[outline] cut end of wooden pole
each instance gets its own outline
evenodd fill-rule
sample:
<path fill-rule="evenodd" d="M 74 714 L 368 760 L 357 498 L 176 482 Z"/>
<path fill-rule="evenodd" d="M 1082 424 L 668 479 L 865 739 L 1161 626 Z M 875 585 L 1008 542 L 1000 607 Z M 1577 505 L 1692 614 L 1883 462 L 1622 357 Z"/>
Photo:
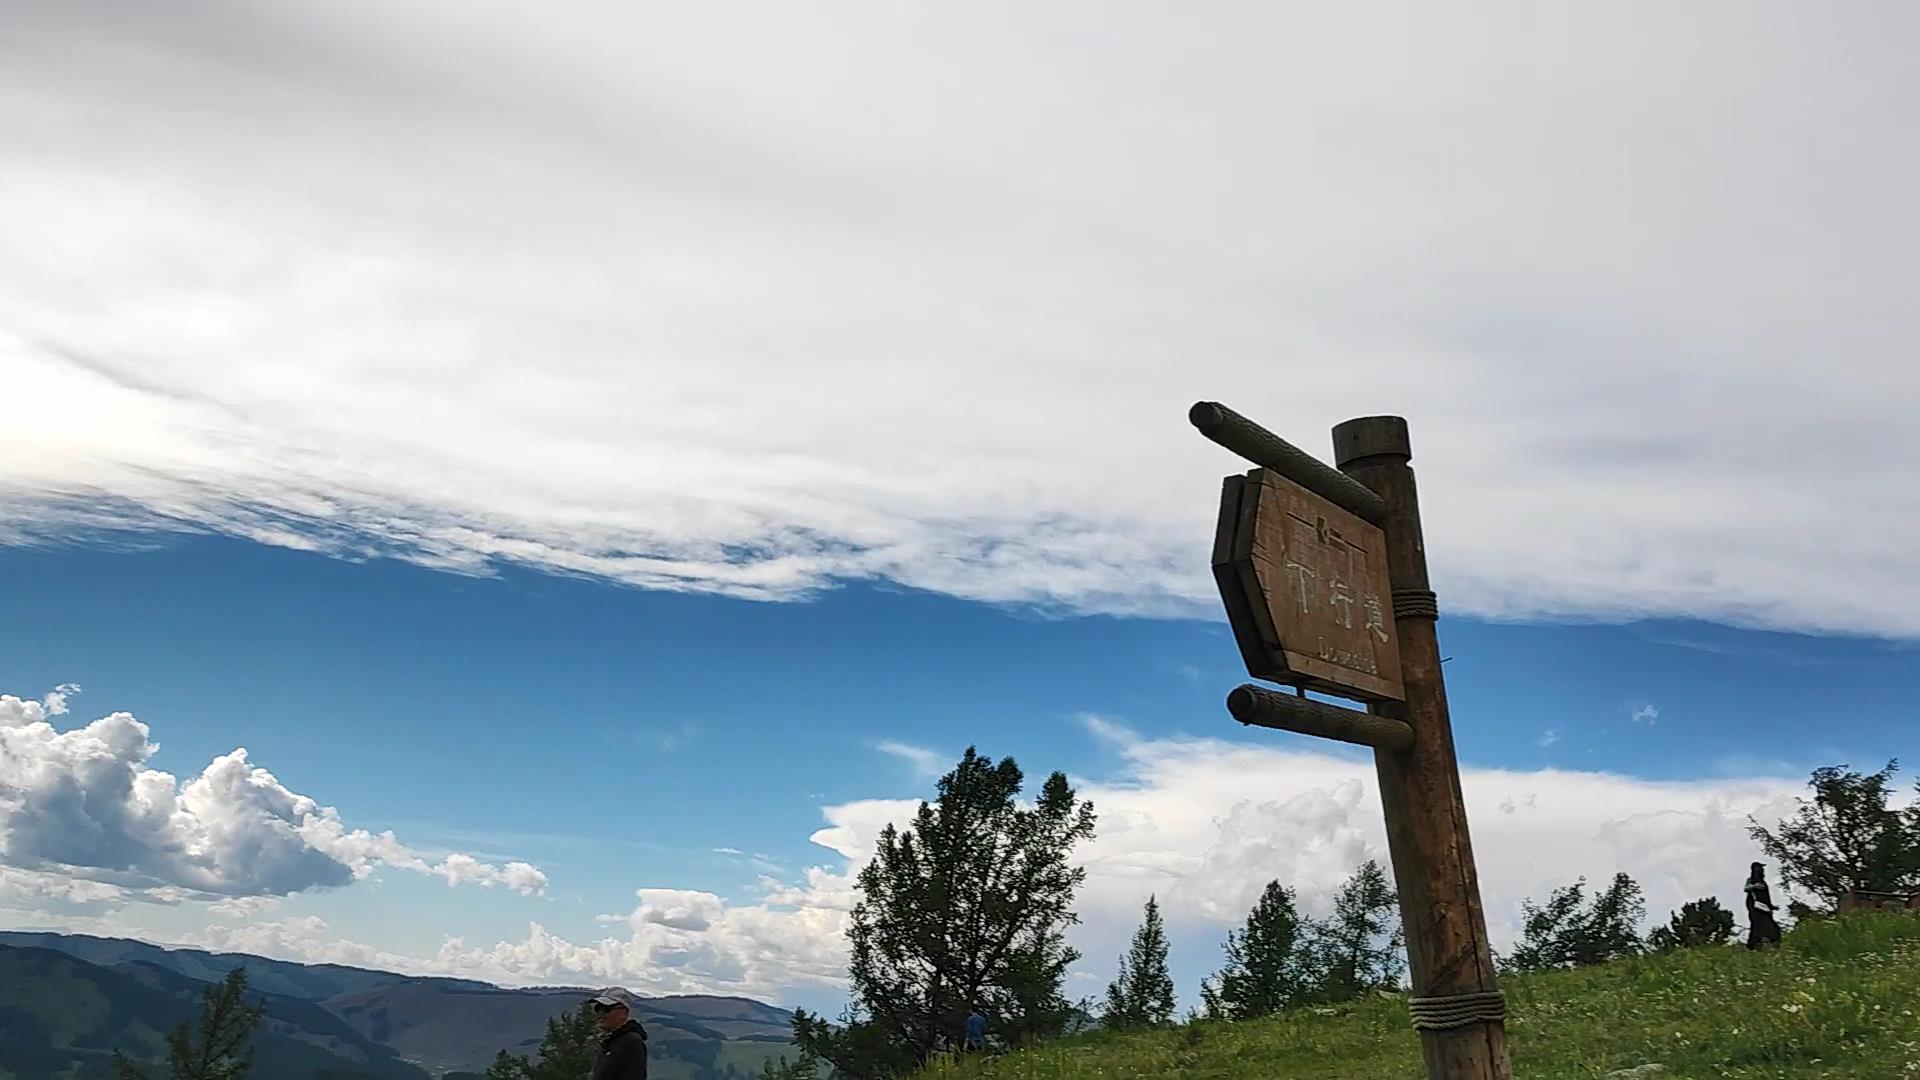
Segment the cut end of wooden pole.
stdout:
<path fill-rule="evenodd" d="M 1241 685 L 1229 693 L 1226 703 L 1230 714 L 1242 724 L 1252 724 L 1258 711 L 1258 700 L 1252 687 L 1248 685 Z"/>
<path fill-rule="evenodd" d="M 1343 468 L 1354 462 L 1372 457 L 1392 457 L 1408 461 L 1412 454 L 1407 421 L 1403 417 L 1385 415 L 1356 418 L 1336 425 L 1332 431 L 1336 466 Z"/>
<path fill-rule="evenodd" d="M 1203 434 L 1210 435 L 1225 424 L 1225 411 L 1219 403 L 1210 401 L 1201 401 L 1195 403 L 1189 410 L 1188 417 L 1191 424 Z"/>

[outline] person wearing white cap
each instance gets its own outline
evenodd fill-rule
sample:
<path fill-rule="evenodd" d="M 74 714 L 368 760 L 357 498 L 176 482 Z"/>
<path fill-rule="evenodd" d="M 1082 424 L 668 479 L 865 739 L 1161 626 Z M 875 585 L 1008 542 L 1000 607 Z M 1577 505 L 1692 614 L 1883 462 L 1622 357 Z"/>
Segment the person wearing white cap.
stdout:
<path fill-rule="evenodd" d="M 627 992 L 618 988 L 607 988 L 597 992 L 586 1001 L 596 1015 L 599 1028 L 603 1033 L 601 1050 L 592 1073 L 592 1080 L 647 1080 L 647 1036 L 645 1030 L 632 1016 L 632 1000 Z"/>

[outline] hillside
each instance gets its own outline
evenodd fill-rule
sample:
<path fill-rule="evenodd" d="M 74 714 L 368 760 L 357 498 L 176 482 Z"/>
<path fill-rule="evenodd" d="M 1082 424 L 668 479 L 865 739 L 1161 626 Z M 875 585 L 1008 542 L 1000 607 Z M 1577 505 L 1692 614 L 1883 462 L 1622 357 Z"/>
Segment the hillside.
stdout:
<path fill-rule="evenodd" d="M 474 988 L 490 988 L 488 984 L 466 980 L 437 978 L 425 979 L 381 971 L 330 964 L 307 964 L 269 959 L 246 954 L 208 952 L 192 948 L 162 947 L 135 940 L 44 932 L 0 931 L 0 945 L 53 949 L 103 967 L 115 967 L 132 962 L 142 962 L 165 968 L 200 982 L 219 982 L 235 966 L 243 966 L 248 970 L 249 987 L 257 992 L 317 1001 L 336 996 L 406 982 L 428 982 Z"/>
<path fill-rule="evenodd" d="M 328 1000 L 323 1005 L 365 1038 L 387 1046 L 430 1071 L 483 1071 L 499 1049 L 529 1054 L 537 1047 L 549 1018 L 580 1003 L 582 990 L 471 988 L 412 980 Z M 790 1013 L 740 998 L 673 997 L 637 1001 L 636 1015 L 646 1028 L 656 1077 L 723 1075 L 726 1063 L 737 1063 L 736 1072 L 757 1071 L 765 1058 L 790 1052 Z"/>
<path fill-rule="evenodd" d="M 112 1077 L 111 1056 L 116 1047 L 136 1059 L 163 1054 L 162 1033 L 198 1015 L 202 984 L 159 966 L 137 962 L 126 969 L 106 968 L 54 950 L 0 946 L 0 1078 L 15 1080 L 105 1080 Z M 358 1035 L 322 1008 L 302 999 L 266 994 L 267 1014 L 255 1039 L 256 1075 L 281 1080 L 425 1080 L 426 1074 Z"/>
<path fill-rule="evenodd" d="M 1588 969 L 1508 978 L 1510 1040 L 1516 1077 L 1571 1080 L 1654 1063 L 1666 1065 L 1665 1080 L 1700 1078 L 1895 1080 L 1920 1077 L 1920 915 L 1861 915 L 1843 921 L 1807 923 L 1788 934 L 1781 949 L 1754 954 L 1733 946 L 1627 960 Z M 982 1062 L 930 1068 L 937 1080 L 1060 1080 L 1182 1077 L 1186 1080 L 1245 1080 L 1296 1077 L 1318 1080 L 1405 1080 L 1422 1075 L 1417 1038 L 1409 1026 L 1404 998 L 1374 998 L 1335 1008 L 1306 1010 L 1258 1022 L 1200 1023 L 1152 1033 L 1088 1035 Z"/>
<path fill-rule="evenodd" d="M 452 1071 L 482 1071 L 500 1049 L 529 1054 L 537 1047 L 549 1018 L 578 1004 L 586 992 L 578 988 L 504 989 L 468 980 L 414 977 L 337 965 L 309 965 L 245 955 L 163 948 L 136 941 L 50 933 L 0 932 L 0 1080 L 90 1080 L 105 1075 L 112 1048 L 158 1047 L 160 1034 L 196 1013 L 201 989 L 240 965 L 248 970 L 250 992 L 268 1001 L 258 1076 L 297 1080 L 334 1068 L 328 1079 L 418 1080 Z M 757 1075 L 765 1062 L 792 1053 L 789 1011 L 742 998 L 682 995 L 640 1000 L 635 1014 L 648 1029 L 656 1080 L 720 1080 Z"/>

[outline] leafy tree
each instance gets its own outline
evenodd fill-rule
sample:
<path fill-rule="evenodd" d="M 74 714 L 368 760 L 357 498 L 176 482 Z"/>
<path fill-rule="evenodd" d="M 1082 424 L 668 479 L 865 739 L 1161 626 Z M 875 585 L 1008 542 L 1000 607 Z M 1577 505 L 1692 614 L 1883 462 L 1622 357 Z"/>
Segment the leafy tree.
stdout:
<path fill-rule="evenodd" d="M 1814 800 L 1799 799 L 1797 812 L 1771 832 L 1750 819 L 1750 835 L 1779 868 L 1783 880 L 1822 898 L 1833 908 L 1851 890 L 1896 891 L 1912 886 L 1920 876 L 1920 808 L 1905 813 L 1887 806 L 1897 761 L 1891 761 L 1880 771 L 1865 775 L 1842 765 L 1815 769 L 1809 781 Z"/>
<path fill-rule="evenodd" d="M 1227 963 L 1214 979 L 1202 986 L 1201 994 L 1206 1016 L 1213 1019 L 1244 1019 L 1274 1014 L 1300 1001 L 1312 979 L 1302 941 L 1303 920 L 1297 909 L 1293 891 L 1272 880 L 1265 888 L 1240 931 L 1229 931 L 1225 948 Z"/>
<path fill-rule="evenodd" d="M 858 875 L 862 897 L 852 913 L 850 978 L 855 998 L 837 1026 L 802 1010 L 794 1016 L 795 1039 L 804 1051 L 829 1063 L 845 1080 L 869 1080 L 906 1074 L 924 1062 L 939 1039 L 957 1040 L 969 1009 L 979 1007 L 1006 1041 L 1020 1043 L 1060 1032 L 1073 1010 L 1062 994 L 1065 970 L 1080 954 L 1065 944 L 1064 928 L 1077 921 L 1070 904 L 1086 872 L 1069 861 L 1074 845 L 1093 836 L 1095 819 L 1091 805 L 1077 798 L 1062 772 L 1050 774 L 1030 807 L 1018 802 L 1025 776 L 1011 757 L 995 763 L 969 747 L 955 769 L 939 780 L 935 802 L 922 804 L 905 830 L 888 827 L 880 836 L 874 858 Z"/>
<path fill-rule="evenodd" d="M 1373 990 L 1397 986 L 1404 963 L 1404 943 L 1396 890 L 1376 860 L 1364 862 L 1336 893 L 1333 912 L 1327 919 L 1311 923 L 1306 937 L 1318 983 L 1313 996 L 1325 1001 L 1347 1001 Z"/>
<path fill-rule="evenodd" d="M 265 1001 L 249 1006 L 244 999 L 247 980 L 244 967 L 231 970 L 222 983 L 204 988 L 201 1012 L 196 1024 L 182 1023 L 167 1035 L 169 1080 L 243 1080 L 250 1075 L 254 1054 L 248 1044 L 265 1011 Z M 147 1073 L 115 1051 L 114 1064 L 119 1080 L 149 1080 Z"/>
<path fill-rule="evenodd" d="M 1528 899 L 1523 901 L 1523 934 L 1506 963 L 1516 971 L 1545 970 L 1598 964 L 1640 951 L 1644 947 L 1636 928 L 1644 916 L 1644 901 L 1639 887 L 1626 873 L 1617 873 L 1608 888 L 1585 903 L 1585 880 L 1552 891 L 1545 906 Z"/>
<path fill-rule="evenodd" d="M 1647 946 L 1656 951 L 1665 952 L 1683 948 L 1691 948 L 1726 944 L 1732 940 L 1735 929 L 1734 916 L 1713 897 L 1704 897 L 1684 904 L 1679 911 L 1671 913 L 1667 925 L 1655 928 L 1649 936 Z"/>
<path fill-rule="evenodd" d="M 770 1061 L 766 1062 L 760 1074 L 759 1080 L 819 1080 L 817 1059 L 803 1052 L 796 1061 L 791 1062 L 783 1055 L 777 1063 Z"/>
<path fill-rule="evenodd" d="M 1108 989 L 1103 1023 L 1110 1028 L 1129 1029 L 1161 1026 L 1171 1022 L 1175 1006 L 1174 988 L 1168 969 L 1168 943 L 1155 897 L 1150 896 L 1145 906 L 1143 922 L 1134 935 L 1129 952 L 1121 958 L 1117 976 Z"/>

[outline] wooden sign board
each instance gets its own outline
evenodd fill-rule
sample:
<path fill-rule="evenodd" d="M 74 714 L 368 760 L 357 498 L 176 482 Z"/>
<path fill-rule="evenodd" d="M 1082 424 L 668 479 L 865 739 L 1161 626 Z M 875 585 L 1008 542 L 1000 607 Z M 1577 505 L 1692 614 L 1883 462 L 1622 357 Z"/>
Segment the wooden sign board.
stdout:
<path fill-rule="evenodd" d="M 1368 701 L 1405 700 L 1382 530 L 1270 470 L 1260 469 L 1225 479 L 1213 559 L 1215 577 L 1249 673 L 1257 678 Z"/>

